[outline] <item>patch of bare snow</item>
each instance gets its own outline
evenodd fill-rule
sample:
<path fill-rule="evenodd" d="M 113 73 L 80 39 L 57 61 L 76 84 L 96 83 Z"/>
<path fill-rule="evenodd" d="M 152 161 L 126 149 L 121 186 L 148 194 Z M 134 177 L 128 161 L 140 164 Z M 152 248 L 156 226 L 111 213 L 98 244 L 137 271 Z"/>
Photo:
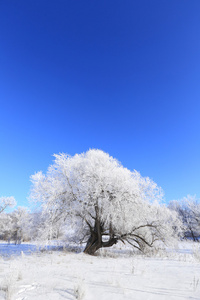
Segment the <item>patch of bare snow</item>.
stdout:
<path fill-rule="evenodd" d="M 183 253 L 162 253 L 156 257 L 146 257 L 138 255 L 122 255 L 118 254 L 113 257 L 107 256 L 89 256 L 82 253 L 76 254 L 76 253 L 52 251 L 53 252 L 35 253 L 31 255 L 23 255 L 9 259 L 0 258 L 0 299 L 4 299 L 19 300 L 56 300 L 67 299 L 72 300 L 76 299 L 83 300 L 112 300 L 132 300 L 177 300 L 200 299 L 200 260 L 196 259 L 189 251 L 183 251 Z"/>

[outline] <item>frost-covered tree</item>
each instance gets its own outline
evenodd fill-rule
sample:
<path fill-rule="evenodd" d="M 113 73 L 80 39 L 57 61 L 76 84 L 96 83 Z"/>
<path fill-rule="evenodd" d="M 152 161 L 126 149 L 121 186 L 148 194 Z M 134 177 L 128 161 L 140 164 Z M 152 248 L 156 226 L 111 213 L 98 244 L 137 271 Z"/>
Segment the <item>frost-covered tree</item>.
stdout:
<path fill-rule="evenodd" d="M 10 239 L 11 227 L 11 219 L 9 215 L 4 212 L 10 207 L 14 207 L 16 204 L 15 198 L 11 196 L 12 197 L 0 197 L 0 237 L 3 239 Z"/>
<path fill-rule="evenodd" d="M 184 237 L 187 238 L 191 238 L 195 241 L 198 241 L 200 237 L 200 200 L 195 197 L 197 196 L 193 196 L 189 195 L 180 200 L 174 200 L 169 203 L 169 208 L 172 210 L 176 211 L 183 224 Z"/>
<path fill-rule="evenodd" d="M 0 197 L 0 213 L 1 213 L 7 209 L 9 207 L 14 207 L 16 204 L 15 198 L 11 196 L 12 197 Z"/>
<path fill-rule="evenodd" d="M 74 235 L 79 242 L 86 241 L 86 246 L 84 252 L 90 254 L 94 254 L 99 248 L 106 247 L 110 247 L 119 241 L 126 242 L 138 249 L 142 250 L 146 247 L 153 247 L 157 240 L 166 242 L 174 235 L 173 225 L 176 219 L 176 215 L 164 206 L 158 204 L 162 199 L 162 191 L 154 182 L 147 177 L 143 178 L 136 170 L 132 172 L 122 166 L 117 160 L 100 150 L 92 150 L 72 157 L 65 154 L 55 155 L 55 162 L 49 168 L 45 176 L 41 171 L 31 177 L 32 184 L 31 199 L 42 204 L 43 211 L 48 217 L 48 226 L 52 229 L 56 223 L 61 220 L 73 226 L 74 230 Z"/>
<path fill-rule="evenodd" d="M 15 242 L 16 244 L 20 244 L 21 242 L 30 240 L 31 238 L 31 215 L 27 207 L 18 207 L 17 209 L 13 211 L 10 215 L 12 222 L 12 226 L 11 230 L 12 234 L 12 238 Z"/>
<path fill-rule="evenodd" d="M 10 241 L 12 237 L 12 219 L 10 215 L 10 214 L 3 212 L 0 215 L 0 238 L 1 240 L 5 240 Z"/>
<path fill-rule="evenodd" d="M 14 212 L 7 213 L 3 212 L 0 216 L 0 235 L 1 239 L 11 241 L 9 240 L 14 240 L 17 245 L 23 241 L 27 241 L 31 239 L 32 223 L 32 216 L 27 208 L 23 207 L 18 207 L 18 208 L 13 211 Z"/>
<path fill-rule="evenodd" d="M 32 239 L 37 240 L 41 240 L 46 241 L 54 239 L 61 239 L 65 238 L 66 231 L 65 227 L 65 223 L 62 218 L 58 218 L 55 222 L 52 218 L 51 211 L 45 210 L 41 211 L 37 211 L 31 214 L 32 225 L 31 230 L 31 235 Z"/>

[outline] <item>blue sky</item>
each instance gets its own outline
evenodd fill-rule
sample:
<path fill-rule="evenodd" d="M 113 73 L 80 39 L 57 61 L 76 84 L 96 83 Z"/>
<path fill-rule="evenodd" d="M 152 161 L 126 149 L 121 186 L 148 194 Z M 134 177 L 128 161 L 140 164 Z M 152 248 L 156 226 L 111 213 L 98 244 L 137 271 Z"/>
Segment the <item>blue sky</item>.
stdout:
<path fill-rule="evenodd" d="M 188 194 L 195 194 L 200 198 L 200 18 L 200 0 L 174 0 L 106 0 L 96 1 L 64 0 L 50 1 L 43 0 L 17 1 L 11 0 L 0 2 L 0 196 L 14 196 L 19 205 L 28 205 L 27 197 L 30 189 L 30 175 L 41 170 L 45 172 L 52 162 L 54 153 L 64 152 L 72 155 L 86 151 L 90 148 L 99 148 L 121 161 L 126 168 L 138 170 L 143 176 L 148 176 L 164 189 L 166 201 L 182 198 Z"/>

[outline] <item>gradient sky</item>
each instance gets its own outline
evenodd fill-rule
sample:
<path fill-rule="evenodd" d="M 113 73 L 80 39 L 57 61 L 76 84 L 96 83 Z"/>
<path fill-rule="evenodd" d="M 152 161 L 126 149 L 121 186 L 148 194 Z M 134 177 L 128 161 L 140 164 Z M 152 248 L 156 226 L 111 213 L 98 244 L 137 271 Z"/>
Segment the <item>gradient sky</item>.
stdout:
<path fill-rule="evenodd" d="M 189 194 L 200 196 L 200 0 L 103 0 L 99 1 L 89 0 L 31 0 L 27 1 L 17 0 L 1 0 L 0 5 L 0 196 L 14 196 L 19 205 L 28 206 L 27 198 L 30 188 L 30 175 L 41 170 L 45 172 L 53 160 L 53 153 L 65 152 L 72 155 L 86 151 L 90 148 L 99 148 L 121 161 L 125 167 L 139 171 L 144 176 L 148 176 L 164 189 L 166 201 L 179 199 Z"/>

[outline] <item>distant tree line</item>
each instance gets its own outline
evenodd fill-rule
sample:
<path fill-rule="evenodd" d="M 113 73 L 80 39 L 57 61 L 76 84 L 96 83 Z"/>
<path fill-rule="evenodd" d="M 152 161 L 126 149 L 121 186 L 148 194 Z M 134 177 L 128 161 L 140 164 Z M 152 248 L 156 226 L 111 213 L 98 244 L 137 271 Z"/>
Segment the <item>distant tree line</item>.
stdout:
<path fill-rule="evenodd" d="M 0 197 L 0 239 L 8 242 L 12 241 L 16 244 L 20 244 L 22 242 L 27 242 L 32 240 L 45 239 L 43 240 L 57 239 L 62 238 L 64 234 L 64 230 L 61 230 L 62 224 L 57 223 L 52 225 L 51 236 L 49 233 L 49 227 L 47 230 L 47 225 L 49 222 L 49 216 L 45 215 L 42 211 L 36 212 L 31 212 L 28 208 L 24 207 L 18 207 L 11 212 L 6 212 L 7 209 L 16 206 L 16 202 L 14 197 Z"/>

